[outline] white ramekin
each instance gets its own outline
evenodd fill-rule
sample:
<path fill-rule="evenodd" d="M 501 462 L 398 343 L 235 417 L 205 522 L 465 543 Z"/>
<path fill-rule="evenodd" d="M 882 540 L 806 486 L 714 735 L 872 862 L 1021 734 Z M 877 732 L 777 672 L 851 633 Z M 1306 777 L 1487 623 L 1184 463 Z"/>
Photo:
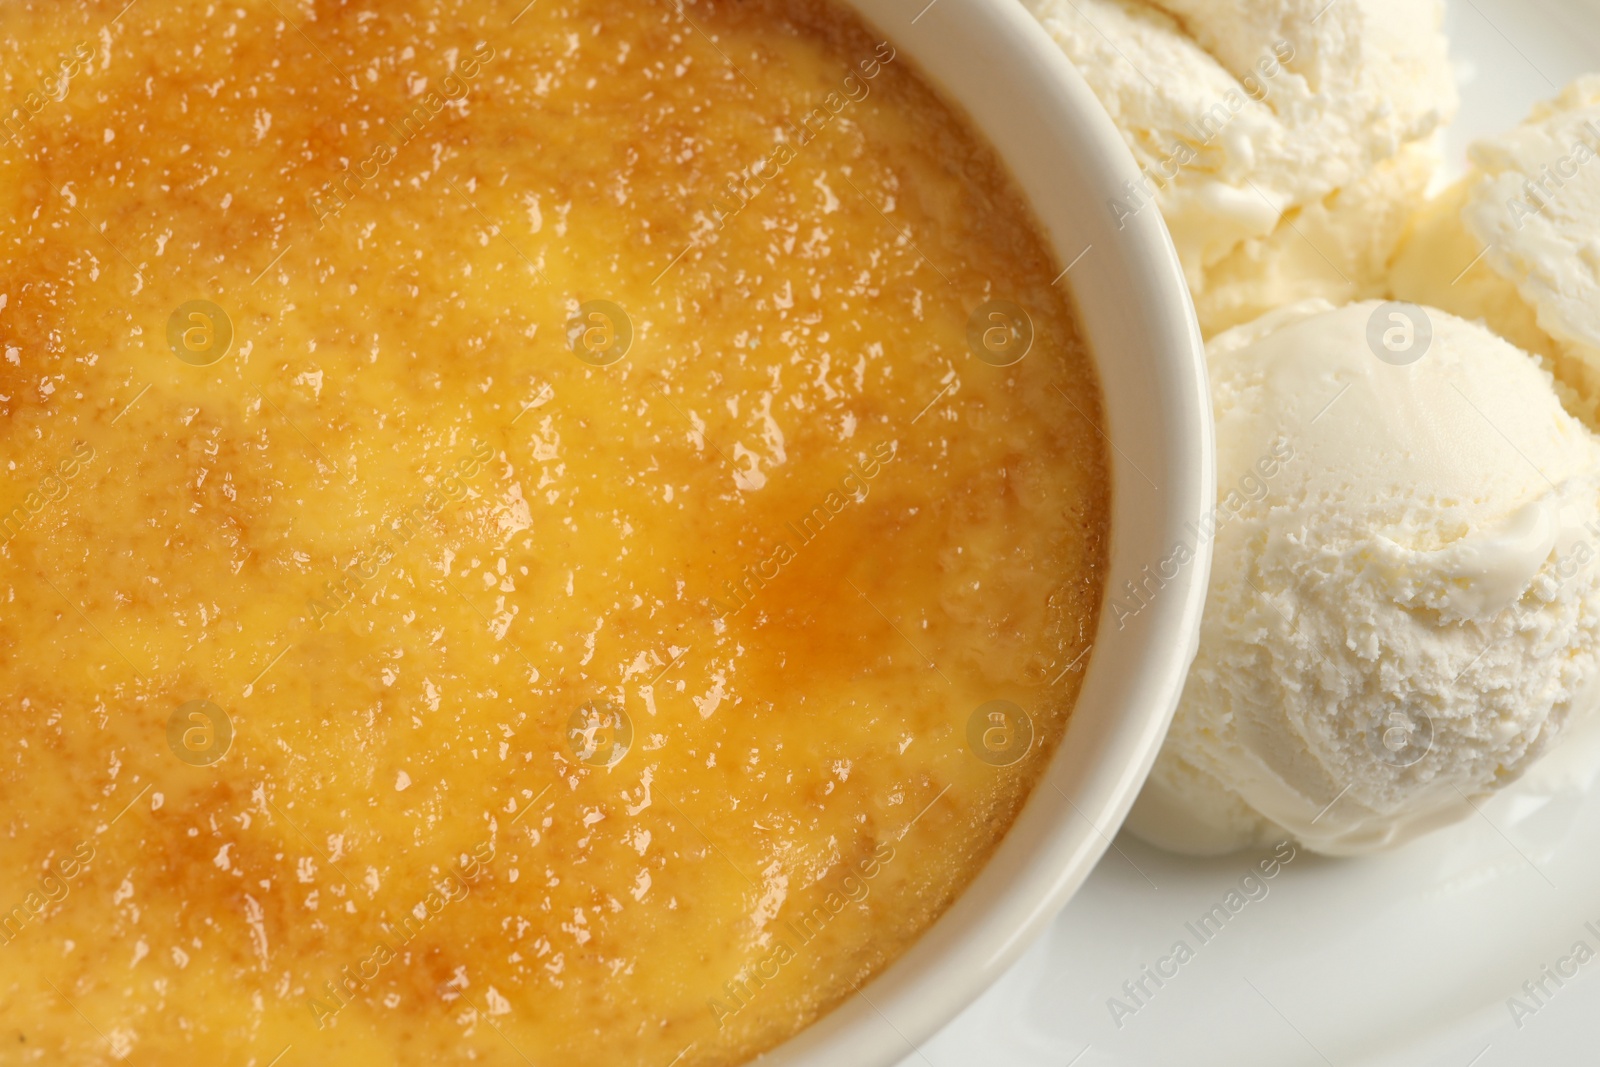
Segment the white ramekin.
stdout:
<path fill-rule="evenodd" d="M 759 1061 L 784 1067 L 878 1067 L 899 1061 L 969 1004 L 1014 960 L 1078 888 L 1110 843 L 1146 777 L 1169 722 L 1194 651 L 1212 553 L 1193 532 L 1214 499 L 1214 444 L 1202 344 L 1178 260 L 1157 211 L 1142 211 L 1120 224 L 1110 205 L 1139 174 L 1133 158 L 1085 82 L 1017 0 L 851 0 L 864 18 L 985 134 L 1023 191 L 1063 267 L 1098 366 L 1113 475 L 1109 597 L 1142 608 L 1122 615 L 1104 608 L 1081 695 L 1063 742 L 1025 808 L 986 867 L 952 908 L 901 958 L 839 1008 Z M 1180 544 L 1194 556 L 1180 567 L 1171 563 Z M 1125 590 L 1129 581 L 1140 590 L 1136 601 Z"/>

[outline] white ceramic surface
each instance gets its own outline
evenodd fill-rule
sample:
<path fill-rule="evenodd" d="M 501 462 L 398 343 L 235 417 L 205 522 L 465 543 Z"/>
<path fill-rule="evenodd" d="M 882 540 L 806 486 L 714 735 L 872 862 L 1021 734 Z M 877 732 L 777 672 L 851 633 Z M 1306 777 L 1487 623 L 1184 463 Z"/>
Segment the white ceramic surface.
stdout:
<path fill-rule="evenodd" d="M 1162 986 L 1117 1028 L 1107 1003 L 1182 937 L 1197 942 L 1186 926 L 1223 898 L 1259 855 L 1195 862 L 1165 855 L 1124 834 L 1044 937 L 975 1005 L 903 1062 L 903 1067 L 1221 1067 L 1591 1067 L 1600 1057 L 1600 787 L 1600 723 L 1593 723 L 1511 790 L 1482 805 L 1482 815 L 1390 854 L 1336 863 L 1301 854 L 1270 882 L 1267 897 L 1249 904 Z M 1450 0 L 1448 26 L 1463 97 L 1463 113 L 1449 133 L 1448 158 L 1457 173 L 1471 138 L 1512 126 L 1539 100 L 1585 71 L 1600 71 L 1600 0 Z M 1558 986 L 1544 978 L 1549 995 L 1537 1005 L 1521 987 L 1570 956 L 1579 940 L 1597 954 Z M 1513 1018 L 1511 997 L 1538 1011 Z"/>
<path fill-rule="evenodd" d="M 859 11 L 985 132 L 1027 196 L 1063 267 L 1099 367 L 1105 403 L 1102 431 L 1110 440 L 1113 489 L 1110 583 L 1113 589 L 1168 556 L 1214 499 L 1211 422 L 1199 339 L 1175 254 L 1155 212 L 1140 213 L 1120 231 L 1107 204 L 1137 172 L 1131 155 L 1079 76 L 1020 5 L 983 0 L 854 0 Z M 855 997 L 761 1062 L 793 1067 L 870 1067 L 895 1062 L 980 994 L 1034 939 L 1091 871 L 1134 798 L 1163 735 L 1193 651 L 1210 558 L 1209 545 L 1200 545 L 1195 558 L 1123 629 L 1103 618 L 1071 725 L 1043 780 L 989 864 L 947 914 L 902 958 Z"/>

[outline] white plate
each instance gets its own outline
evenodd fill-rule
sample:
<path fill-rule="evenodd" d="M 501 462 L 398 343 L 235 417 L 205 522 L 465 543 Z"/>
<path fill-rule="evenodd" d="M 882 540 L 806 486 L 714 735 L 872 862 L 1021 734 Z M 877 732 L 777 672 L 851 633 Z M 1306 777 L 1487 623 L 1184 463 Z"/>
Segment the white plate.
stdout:
<path fill-rule="evenodd" d="M 1600 1061 L 1600 800 L 1600 723 L 1537 767 L 1522 784 L 1482 806 L 1482 816 L 1387 855 L 1335 862 L 1300 853 L 1203 945 L 1188 926 L 1225 897 L 1266 853 L 1201 862 L 1171 857 L 1124 835 L 1047 933 L 986 995 L 902 1063 L 902 1067 L 1208 1067 L 1474 1067 L 1591 1065 Z M 1600 71 L 1600 0 L 1451 0 L 1448 24 L 1464 104 L 1447 145 L 1450 165 L 1458 173 L 1470 139 L 1516 125 L 1533 105 L 1585 71 Z M 1195 951 L 1159 989 L 1149 977 L 1139 1006 L 1122 990 L 1183 939 Z M 1522 989 L 1567 957 L 1576 977 L 1543 980 L 1542 1006 Z M 1107 1001 L 1115 996 L 1137 1011 L 1114 1018 Z M 1571 955 L 1578 941 L 1595 955 L 1580 965 Z M 1536 1011 L 1512 1013 L 1513 997 Z"/>

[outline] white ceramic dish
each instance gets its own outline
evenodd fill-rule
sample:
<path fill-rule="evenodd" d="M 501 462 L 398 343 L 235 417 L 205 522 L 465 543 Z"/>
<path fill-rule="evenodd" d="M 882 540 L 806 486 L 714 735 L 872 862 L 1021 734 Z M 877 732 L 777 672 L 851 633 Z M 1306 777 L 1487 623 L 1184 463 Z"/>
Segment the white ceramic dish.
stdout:
<path fill-rule="evenodd" d="M 1107 204 L 1138 171 L 1122 140 L 1078 74 L 1019 4 L 986 0 L 854 0 L 855 8 L 985 133 L 1021 187 L 1063 266 L 1099 369 L 1113 472 L 1109 589 L 1118 589 L 1169 556 L 1215 499 L 1210 408 L 1198 331 L 1176 256 L 1155 212 L 1139 213 L 1120 231 Z M 1194 649 L 1210 558 L 1209 544 L 1199 544 L 1194 558 L 1123 629 L 1104 612 L 1072 723 L 1039 786 L 994 856 L 963 896 L 909 952 L 848 1002 L 762 1060 L 787 1067 L 871 1067 L 899 1060 L 975 998 L 1027 947 L 1089 874 L 1126 814 L 1161 742 Z"/>
<path fill-rule="evenodd" d="M 1271 882 L 1268 896 L 1249 905 L 1119 1029 L 1106 1002 L 1170 949 L 1191 922 L 1222 898 L 1260 854 L 1196 861 L 1165 855 L 1125 835 L 1033 949 L 963 1015 L 904 1061 L 904 1067 L 1153 1067 L 1589 1067 L 1596 1062 L 1596 1018 L 1600 1016 L 1600 955 L 1583 964 L 1558 987 L 1541 970 L 1564 965 L 1577 941 L 1600 949 L 1600 725 L 1597 720 L 1512 788 L 1482 805 L 1482 815 L 1391 853 L 1335 863 L 1301 854 Z M 1464 105 L 1447 138 L 1447 163 L 1459 175 L 1468 142 L 1521 122 L 1531 106 L 1585 71 L 1600 71 L 1600 0 L 1448 0 L 1447 33 Z M 1542 980 L 1553 995 L 1532 1002 L 1522 984 Z M 1512 998 L 1538 1011 L 1512 1013 Z"/>

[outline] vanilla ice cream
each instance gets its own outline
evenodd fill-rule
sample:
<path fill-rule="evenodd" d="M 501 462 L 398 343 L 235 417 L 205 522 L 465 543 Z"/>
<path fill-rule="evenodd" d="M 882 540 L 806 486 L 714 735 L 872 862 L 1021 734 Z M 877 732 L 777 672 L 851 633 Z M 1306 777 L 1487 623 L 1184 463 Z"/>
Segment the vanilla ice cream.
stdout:
<path fill-rule="evenodd" d="M 1471 801 L 1517 778 L 1571 719 L 1600 702 L 1600 442 L 1557 404 L 1548 375 L 1528 356 L 1482 327 L 1437 310 L 1364 302 L 1339 308 L 1309 300 L 1218 336 L 1209 347 L 1217 438 L 1219 495 L 1213 568 L 1199 647 L 1173 726 L 1128 826 L 1153 843 L 1185 852 L 1222 852 L 1290 835 L 1317 851 L 1339 855 L 1384 847 L 1472 813 Z"/>
<path fill-rule="evenodd" d="M 1398 222 L 1430 178 L 1436 160 L 1433 135 L 1454 112 L 1456 98 L 1441 30 L 1441 0 L 1163 0 L 1024 0 L 1079 69 L 1122 132 L 1144 175 L 1106 208 L 1122 219 L 1155 204 L 1172 232 L 1205 332 L 1213 333 L 1291 298 L 1314 295 L 1340 300 L 1384 292 L 1384 271 L 1401 228 Z"/>
<path fill-rule="evenodd" d="M 1600 161 L 1600 75 L 1589 75 L 1570 86 L 1556 98 L 1535 108 L 1528 121 L 1513 131 L 1477 142 L 1468 150 L 1473 169 L 1457 185 L 1420 211 L 1394 263 L 1391 288 L 1399 299 L 1431 303 L 1469 318 L 1481 319 L 1498 332 L 1542 357 L 1569 390 L 1569 406 L 1593 425 L 1600 425 Z"/>
<path fill-rule="evenodd" d="M 1406 144 L 1397 155 L 1376 165 L 1362 178 L 1319 201 L 1304 206 L 1265 237 L 1248 239 L 1206 270 L 1204 288 L 1193 295 L 1206 337 L 1255 319 L 1268 312 L 1305 299 L 1320 298 L 1337 305 L 1385 295 L 1388 289 L 1388 266 L 1406 226 L 1437 170 L 1440 155 L 1435 140 Z"/>

